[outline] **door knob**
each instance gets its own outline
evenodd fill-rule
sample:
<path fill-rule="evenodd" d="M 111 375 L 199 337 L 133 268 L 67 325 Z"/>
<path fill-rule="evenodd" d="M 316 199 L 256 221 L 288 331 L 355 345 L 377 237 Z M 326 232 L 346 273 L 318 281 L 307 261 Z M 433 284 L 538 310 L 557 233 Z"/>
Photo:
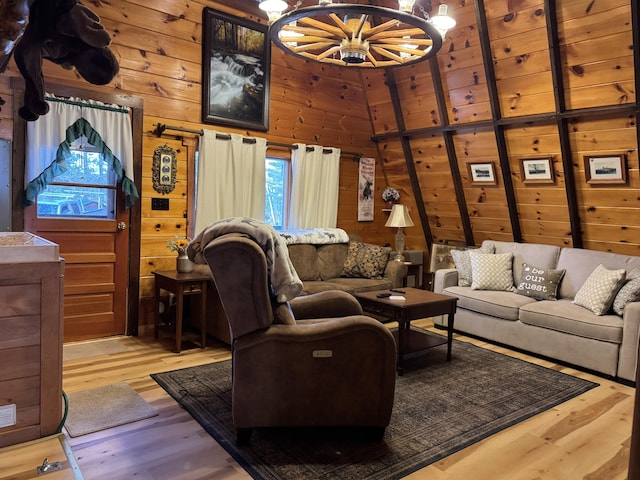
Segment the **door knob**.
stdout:
<path fill-rule="evenodd" d="M 125 230 L 127 228 L 127 224 L 124 222 L 119 222 L 117 225 L 117 229 L 120 230 Z"/>

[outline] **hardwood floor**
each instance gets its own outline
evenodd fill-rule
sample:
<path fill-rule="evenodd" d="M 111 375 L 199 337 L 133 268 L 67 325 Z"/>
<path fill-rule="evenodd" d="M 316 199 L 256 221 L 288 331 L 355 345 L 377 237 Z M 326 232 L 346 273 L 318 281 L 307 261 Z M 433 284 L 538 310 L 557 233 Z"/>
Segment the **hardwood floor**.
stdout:
<path fill-rule="evenodd" d="M 159 341 L 146 337 L 122 337 L 118 340 L 127 349 L 123 352 L 64 362 L 64 390 L 68 393 L 122 381 L 126 381 L 159 412 L 160 416 L 68 440 L 86 479 L 138 479 L 142 480 L 183 479 L 249 479 L 249 475 L 172 399 L 150 378 L 149 374 L 222 360 L 230 357 L 228 348 L 219 343 L 203 349 L 184 349 L 181 354 L 171 353 L 172 341 L 168 339 Z M 583 372 L 457 335 L 459 339 L 600 383 L 599 387 L 482 441 L 410 475 L 406 479 L 453 480 L 512 480 L 529 479 L 604 480 L 625 479 L 627 474 L 634 392 L 633 388 Z M 426 320 L 417 323 L 430 328 L 431 323 Z M 0 458 L 0 479 L 3 467 Z"/>

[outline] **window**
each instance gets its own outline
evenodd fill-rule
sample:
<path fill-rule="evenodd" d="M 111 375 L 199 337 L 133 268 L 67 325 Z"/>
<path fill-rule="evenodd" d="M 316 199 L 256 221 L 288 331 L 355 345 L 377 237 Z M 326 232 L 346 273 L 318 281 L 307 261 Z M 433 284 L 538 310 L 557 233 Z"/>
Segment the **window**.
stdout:
<path fill-rule="evenodd" d="M 265 161 L 266 176 L 265 203 L 265 222 L 271 225 L 277 230 L 282 230 L 287 228 L 287 210 L 289 196 L 290 182 L 290 161 L 286 159 L 267 157 Z"/>
<path fill-rule="evenodd" d="M 67 161 L 67 171 L 57 177 L 37 198 L 37 211 L 38 217 L 52 217 L 65 218 L 74 217 L 108 219 L 115 219 L 115 213 L 117 179 L 115 173 L 103 159 L 102 154 L 93 150 L 93 146 L 82 141 L 85 137 L 79 139 L 71 145 L 71 154 Z"/>

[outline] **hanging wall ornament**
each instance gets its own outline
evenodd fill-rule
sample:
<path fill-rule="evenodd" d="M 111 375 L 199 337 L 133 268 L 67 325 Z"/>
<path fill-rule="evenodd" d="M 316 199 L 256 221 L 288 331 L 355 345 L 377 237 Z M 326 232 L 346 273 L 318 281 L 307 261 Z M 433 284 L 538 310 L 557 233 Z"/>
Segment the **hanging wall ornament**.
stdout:
<path fill-rule="evenodd" d="M 173 191 L 175 187 L 177 171 L 177 166 L 176 151 L 172 148 L 165 144 L 156 148 L 154 152 L 152 169 L 153 187 L 156 191 L 162 194 L 167 194 Z"/>

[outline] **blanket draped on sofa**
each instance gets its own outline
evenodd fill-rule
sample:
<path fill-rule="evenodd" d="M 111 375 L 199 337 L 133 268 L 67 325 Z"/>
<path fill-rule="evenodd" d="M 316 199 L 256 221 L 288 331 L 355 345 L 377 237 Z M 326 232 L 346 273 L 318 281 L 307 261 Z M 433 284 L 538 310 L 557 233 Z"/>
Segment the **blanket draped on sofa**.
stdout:
<path fill-rule="evenodd" d="M 204 229 L 196 237 L 187 247 L 187 256 L 196 263 L 206 264 L 203 252 L 208 243 L 220 236 L 231 233 L 239 233 L 248 235 L 253 238 L 265 253 L 271 283 L 278 302 L 290 301 L 301 293 L 303 289 L 303 285 L 290 259 L 286 245 L 276 230 L 270 225 L 256 219 L 247 217 L 232 217 L 215 222 Z"/>

